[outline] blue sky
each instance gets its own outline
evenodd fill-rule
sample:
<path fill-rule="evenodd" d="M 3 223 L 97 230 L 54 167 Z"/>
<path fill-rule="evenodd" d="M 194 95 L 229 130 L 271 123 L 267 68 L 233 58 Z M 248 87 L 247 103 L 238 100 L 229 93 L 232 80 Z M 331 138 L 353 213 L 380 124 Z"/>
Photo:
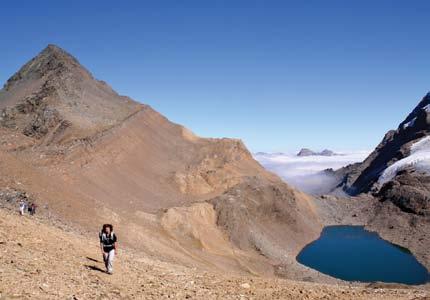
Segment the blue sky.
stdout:
<path fill-rule="evenodd" d="M 343 150 L 371 149 L 380 141 L 386 131 L 396 127 L 429 90 L 430 61 L 429 57 L 430 1 L 159 1 L 47 1 L 8 1 L 0 4 L 0 81 L 4 82 L 24 63 L 49 43 L 57 44 L 76 56 L 97 78 L 105 80 L 118 92 L 150 105 L 173 121 L 185 125 L 201 136 L 241 138 L 252 151 L 284 151 L 307 147 L 317 149 L 328 148 Z"/>

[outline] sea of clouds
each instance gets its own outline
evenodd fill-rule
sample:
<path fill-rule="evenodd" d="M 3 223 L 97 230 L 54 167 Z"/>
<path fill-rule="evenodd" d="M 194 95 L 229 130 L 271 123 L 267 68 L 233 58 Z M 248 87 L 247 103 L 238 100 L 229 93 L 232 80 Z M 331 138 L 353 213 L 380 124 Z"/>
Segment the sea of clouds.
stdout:
<path fill-rule="evenodd" d="M 335 170 L 350 164 L 363 161 L 369 155 L 370 151 L 356 151 L 352 152 L 339 152 L 338 155 L 330 156 L 320 156 L 320 155 L 300 157 L 294 154 L 282 153 L 258 153 L 254 154 L 254 158 L 262 164 L 267 169 L 275 173 L 285 180 L 289 184 L 305 192 L 313 194 L 322 194 L 327 193 L 336 185 L 336 179 L 332 176 L 321 171 L 331 168 Z"/>

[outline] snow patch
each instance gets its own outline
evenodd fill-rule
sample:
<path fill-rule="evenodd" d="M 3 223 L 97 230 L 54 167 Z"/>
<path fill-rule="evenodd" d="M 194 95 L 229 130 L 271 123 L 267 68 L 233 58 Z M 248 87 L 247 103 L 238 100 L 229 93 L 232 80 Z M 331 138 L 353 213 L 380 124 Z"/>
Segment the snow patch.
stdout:
<path fill-rule="evenodd" d="M 403 125 L 403 129 L 405 129 L 409 127 L 412 127 L 414 124 L 416 120 L 416 117 L 415 117 L 410 121 L 408 122 Z"/>
<path fill-rule="evenodd" d="M 379 177 L 378 182 L 381 185 L 391 180 L 401 171 L 407 169 L 411 167 L 416 170 L 425 173 L 430 174 L 430 135 L 411 145 L 410 155 L 396 162 L 384 170 L 381 176 Z"/>

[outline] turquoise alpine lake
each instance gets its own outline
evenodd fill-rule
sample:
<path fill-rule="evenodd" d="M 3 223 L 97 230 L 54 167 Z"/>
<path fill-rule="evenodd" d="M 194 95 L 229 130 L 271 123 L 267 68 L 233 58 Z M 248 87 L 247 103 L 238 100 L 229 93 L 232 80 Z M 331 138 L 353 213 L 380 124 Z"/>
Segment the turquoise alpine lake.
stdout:
<path fill-rule="evenodd" d="M 423 284 L 430 281 L 430 275 L 427 269 L 421 264 L 416 259 L 409 250 L 385 241 L 376 233 L 365 230 L 363 226 L 328 226 L 323 229 L 320 238 L 305 247 L 296 258 L 298 262 L 304 265 L 336 278 L 348 281 L 373 282 L 377 281 L 382 282 L 401 283 L 414 285 L 419 284 Z"/>

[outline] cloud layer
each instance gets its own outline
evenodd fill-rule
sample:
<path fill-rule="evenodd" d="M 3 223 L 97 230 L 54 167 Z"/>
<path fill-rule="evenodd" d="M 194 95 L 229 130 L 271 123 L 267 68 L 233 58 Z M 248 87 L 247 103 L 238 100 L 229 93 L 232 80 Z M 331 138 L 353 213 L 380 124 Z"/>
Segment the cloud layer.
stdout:
<path fill-rule="evenodd" d="M 265 168 L 277 174 L 288 183 L 306 192 L 314 194 L 320 194 L 328 192 L 335 183 L 335 178 L 326 174 L 321 174 L 321 171 L 330 168 L 335 170 L 352 163 L 363 161 L 368 155 L 370 151 L 355 151 L 357 152 L 339 153 L 342 155 L 328 156 L 311 156 L 299 157 L 293 154 L 275 153 L 260 153 L 254 154 L 255 159 L 261 163 Z"/>

